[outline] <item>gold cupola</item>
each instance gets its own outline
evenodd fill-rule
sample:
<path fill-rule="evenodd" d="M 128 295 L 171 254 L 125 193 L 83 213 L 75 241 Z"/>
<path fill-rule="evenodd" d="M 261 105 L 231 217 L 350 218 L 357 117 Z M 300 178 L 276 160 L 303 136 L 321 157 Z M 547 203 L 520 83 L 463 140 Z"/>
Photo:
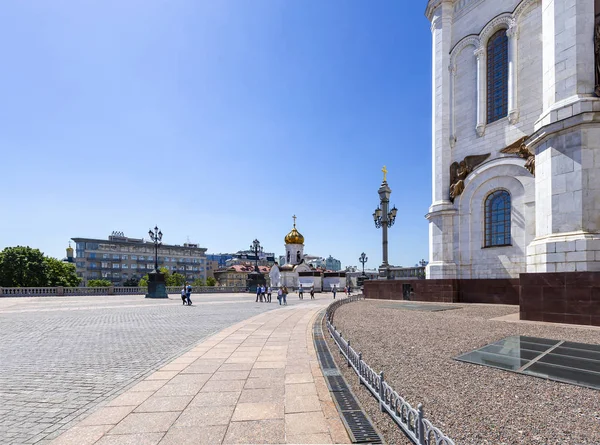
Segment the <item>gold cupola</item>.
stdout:
<path fill-rule="evenodd" d="M 302 234 L 300 234 L 296 228 L 296 216 L 294 215 L 293 217 L 294 221 L 294 225 L 292 230 L 285 236 L 285 244 L 304 244 L 304 238 Z"/>

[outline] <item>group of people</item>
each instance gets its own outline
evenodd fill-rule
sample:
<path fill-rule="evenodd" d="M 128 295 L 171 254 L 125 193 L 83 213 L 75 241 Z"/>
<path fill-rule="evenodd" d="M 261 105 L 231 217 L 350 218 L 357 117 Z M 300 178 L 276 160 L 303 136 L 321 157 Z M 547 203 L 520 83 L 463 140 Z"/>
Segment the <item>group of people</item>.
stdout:
<path fill-rule="evenodd" d="M 257 286 L 256 301 L 257 302 L 264 302 L 262 301 L 271 303 L 272 288 L 270 286 L 267 288 L 263 285 L 261 286 Z"/>
<path fill-rule="evenodd" d="M 185 284 L 181 291 L 181 296 L 183 304 L 184 305 L 192 305 L 191 296 L 192 289 L 191 285 L 187 284 L 186 286 Z"/>
<path fill-rule="evenodd" d="M 304 285 L 300 284 L 298 289 L 299 299 L 303 299 L 303 295 L 304 291 L 303 286 Z M 315 292 L 314 291 L 314 287 L 311 287 L 310 292 L 311 299 L 312 299 L 316 298 L 314 296 Z"/>

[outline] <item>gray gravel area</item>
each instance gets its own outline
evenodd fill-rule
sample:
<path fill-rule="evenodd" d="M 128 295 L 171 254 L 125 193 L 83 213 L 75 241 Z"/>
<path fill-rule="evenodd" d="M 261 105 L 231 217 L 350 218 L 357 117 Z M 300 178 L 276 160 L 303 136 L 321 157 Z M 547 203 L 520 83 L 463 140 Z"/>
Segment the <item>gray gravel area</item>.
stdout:
<path fill-rule="evenodd" d="M 396 301 L 364 301 L 342 306 L 336 311 L 334 323 L 374 370 L 384 370 L 387 382 L 413 406 L 422 403 L 427 417 L 458 444 L 491 444 L 498 445 L 529 444 L 544 445 L 567 444 L 571 445 L 600 444 L 600 391 L 514 373 L 493 368 L 455 361 L 455 357 L 511 335 L 525 335 L 587 343 L 600 344 L 600 329 L 542 324 L 514 323 L 490 319 L 518 312 L 518 307 L 497 305 L 457 305 L 460 309 L 438 312 L 426 312 L 395 309 Z M 367 390 L 358 386 L 356 376 L 341 366 L 347 380 L 389 444 L 409 443 L 394 422 L 378 411 L 378 405 Z M 335 359 L 341 365 L 340 355 L 333 349 L 330 337 L 326 336 Z"/>

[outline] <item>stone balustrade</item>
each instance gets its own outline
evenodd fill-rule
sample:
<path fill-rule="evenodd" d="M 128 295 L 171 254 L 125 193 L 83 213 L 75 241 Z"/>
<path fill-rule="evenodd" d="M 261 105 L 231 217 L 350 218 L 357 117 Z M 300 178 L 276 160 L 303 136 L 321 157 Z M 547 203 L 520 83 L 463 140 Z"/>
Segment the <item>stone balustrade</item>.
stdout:
<path fill-rule="evenodd" d="M 112 295 L 144 295 L 148 292 L 146 287 L 119 287 L 115 286 L 105 287 L 65 287 L 59 286 L 57 287 L 0 287 L 0 297 L 42 297 L 65 296 Z M 219 287 L 205 286 L 203 287 L 193 287 L 192 294 L 207 293 L 233 293 L 246 292 L 246 288 L 240 287 Z M 167 293 L 172 294 L 180 294 L 182 286 L 167 287 Z"/>

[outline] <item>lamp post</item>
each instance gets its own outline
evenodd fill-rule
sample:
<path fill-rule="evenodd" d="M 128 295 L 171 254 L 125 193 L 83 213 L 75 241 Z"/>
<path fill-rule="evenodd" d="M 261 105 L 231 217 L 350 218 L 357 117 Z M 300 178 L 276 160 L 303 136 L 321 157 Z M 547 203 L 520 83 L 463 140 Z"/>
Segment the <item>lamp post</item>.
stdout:
<path fill-rule="evenodd" d="M 152 228 L 148 231 L 151 240 L 154 244 L 155 250 L 155 262 L 154 271 L 158 272 L 158 248 L 162 243 L 161 244 L 162 237 L 162 233 L 158 228 L 156 225 L 153 232 Z"/>
<path fill-rule="evenodd" d="M 148 293 L 146 294 L 146 298 L 169 298 L 166 289 L 165 275 L 158 270 L 158 248 L 162 243 L 162 233 L 156 225 L 153 231 L 151 228 L 148 233 L 154 245 L 155 255 L 155 261 L 154 270 L 148 274 Z"/>
<path fill-rule="evenodd" d="M 382 228 L 382 251 L 383 260 L 379 270 L 384 269 L 384 275 L 380 278 L 388 279 L 389 275 L 388 252 L 388 228 L 394 224 L 397 213 L 397 209 L 395 206 L 389 211 L 389 199 L 392 191 L 388 185 L 386 178 L 387 170 L 385 165 L 382 170 L 383 174 L 383 181 L 378 191 L 380 199 L 380 204 L 373 213 L 373 217 L 376 228 Z"/>
<path fill-rule="evenodd" d="M 254 253 L 255 257 L 255 267 L 254 271 L 248 274 L 247 285 L 249 292 L 256 292 L 257 287 L 262 285 L 266 285 L 266 281 L 263 275 L 260 271 L 258 265 L 258 258 L 259 254 L 263 252 L 263 248 L 260 246 L 260 242 L 256 239 L 255 239 L 250 246 L 250 250 Z"/>
<path fill-rule="evenodd" d="M 255 257 L 255 272 L 259 272 L 258 263 L 258 255 L 263 252 L 263 248 L 260 245 L 260 244 L 259 240 L 255 239 L 250 246 L 250 250 L 254 253 Z"/>
<path fill-rule="evenodd" d="M 362 264 L 362 272 L 363 278 L 365 275 L 365 264 L 368 260 L 368 258 L 364 252 L 360 255 L 359 260 Z"/>

